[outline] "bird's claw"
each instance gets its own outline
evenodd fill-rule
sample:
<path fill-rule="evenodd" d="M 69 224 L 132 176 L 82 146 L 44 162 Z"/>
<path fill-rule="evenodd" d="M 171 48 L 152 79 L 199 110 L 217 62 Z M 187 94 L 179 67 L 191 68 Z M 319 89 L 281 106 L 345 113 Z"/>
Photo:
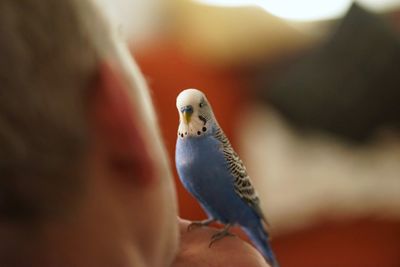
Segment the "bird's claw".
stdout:
<path fill-rule="evenodd" d="M 225 229 L 219 231 L 213 235 L 212 234 L 210 245 L 209 243 L 209 248 L 211 248 L 212 244 L 221 239 L 228 236 L 235 237 L 236 235 L 229 232 L 230 225 L 226 226 L 228 227 L 223 228 Z"/>
<path fill-rule="evenodd" d="M 200 227 L 207 226 L 216 220 L 212 219 L 206 219 L 208 220 L 199 221 L 195 221 L 189 224 L 187 228 L 188 233 L 189 232 L 194 229 Z"/>

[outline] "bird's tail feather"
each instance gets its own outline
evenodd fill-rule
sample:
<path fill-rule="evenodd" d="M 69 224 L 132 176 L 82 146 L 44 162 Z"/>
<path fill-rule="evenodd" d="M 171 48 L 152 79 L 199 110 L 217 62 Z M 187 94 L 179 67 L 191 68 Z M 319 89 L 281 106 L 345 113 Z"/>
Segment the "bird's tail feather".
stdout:
<path fill-rule="evenodd" d="M 256 247 L 261 253 L 269 264 L 273 267 L 279 267 L 279 265 L 273 252 L 269 242 L 269 236 L 267 232 L 262 224 L 262 222 L 260 222 L 254 227 L 243 227 L 244 230 L 247 234 L 253 243 Z"/>

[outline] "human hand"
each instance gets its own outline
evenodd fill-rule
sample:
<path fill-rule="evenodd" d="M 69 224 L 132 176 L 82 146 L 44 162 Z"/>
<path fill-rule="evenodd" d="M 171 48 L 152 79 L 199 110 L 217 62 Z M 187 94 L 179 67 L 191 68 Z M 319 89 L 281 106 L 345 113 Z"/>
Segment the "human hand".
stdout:
<path fill-rule="evenodd" d="M 177 257 L 176 257 L 172 267 L 246 267 L 269 267 L 269 266 L 259 252 L 249 244 L 237 237 L 226 237 L 214 243 L 211 248 L 208 247 L 211 240 L 211 236 L 217 232 L 216 229 L 208 227 L 202 227 L 196 228 L 188 232 L 187 228 L 190 222 L 185 220 L 179 219 L 181 238 L 181 242 Z"/>

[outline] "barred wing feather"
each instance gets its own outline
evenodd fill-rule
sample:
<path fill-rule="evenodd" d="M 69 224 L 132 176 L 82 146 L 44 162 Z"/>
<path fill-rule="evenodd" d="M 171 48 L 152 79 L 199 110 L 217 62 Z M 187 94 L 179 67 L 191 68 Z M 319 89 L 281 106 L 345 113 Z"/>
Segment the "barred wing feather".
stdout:
<path fill-rule="evenodd" d="M 266 224 L 267 222 L 260 208 L 260 201 L 258 196 L 253 186 L 250 178 L 242 161 L 237 154 L 233 149 L 228 139 L 220 127 L 219 126 L 215 133 L 215 137 L 220 141 L 223 147 L 223 153 L 228 165 L 229 170 L 232 174 L 234 178 L 234 189 L 241 199 L 251 206 L 256 213 L 263 219 Z"/>

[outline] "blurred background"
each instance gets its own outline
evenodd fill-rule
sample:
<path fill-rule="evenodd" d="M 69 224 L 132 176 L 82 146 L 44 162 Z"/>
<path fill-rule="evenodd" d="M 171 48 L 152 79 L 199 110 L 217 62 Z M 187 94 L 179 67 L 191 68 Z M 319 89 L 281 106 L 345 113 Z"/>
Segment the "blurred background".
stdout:
<path fill-rule="evenodd" d="M 272 226 L 273 245 L 282 267 L 316 266 L 367 266 L 400 267 L 400 0 L 362 0 L 355 2 L 347 0 L 157 0 L 99 0 L 128 42 L 151 88 L 163 135 L 174 166 L 174 154 L 178 117 L 174 100 L 180 91 L 187 88 L 198 88 L 206 93 L 223 128 L 244 161 L 262 199 L 264 210 Z M 176 178 L 181 217 L 196 220 L 206 217 L 194 199 L 187 193 Z"/>

